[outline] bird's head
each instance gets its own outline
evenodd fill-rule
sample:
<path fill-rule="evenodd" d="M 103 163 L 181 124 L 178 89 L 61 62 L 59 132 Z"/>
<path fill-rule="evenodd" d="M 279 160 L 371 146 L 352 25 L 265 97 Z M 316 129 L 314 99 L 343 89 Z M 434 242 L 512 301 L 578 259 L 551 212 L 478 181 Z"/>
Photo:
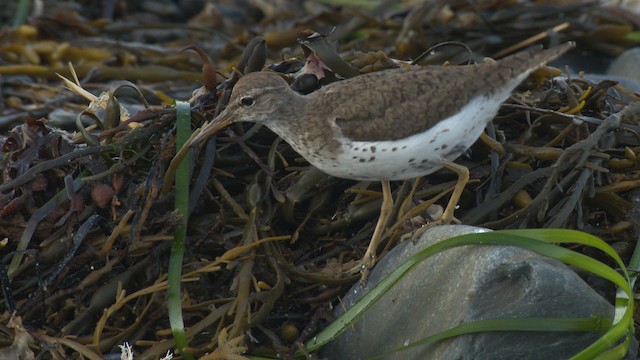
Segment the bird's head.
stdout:
<path fill-rule="evenodd" d="M 199 134 L 193 139 L 192 143 L 199 144 L 223 128 L 232 123 L 239 122 L 246 122 L 263 123 L 277 118 L 279 113 L 283 111 L 282 107 L 291 105 L 282 99 L 291 93 L 295 94 L 289 87 L 288 83 L 277 73 L 269 71 L 262 71 L 250 73 L 240 78 L 233 88 L 232 93 L 227 106 L 216 118 L 209 123 L 203 126 Z"/>

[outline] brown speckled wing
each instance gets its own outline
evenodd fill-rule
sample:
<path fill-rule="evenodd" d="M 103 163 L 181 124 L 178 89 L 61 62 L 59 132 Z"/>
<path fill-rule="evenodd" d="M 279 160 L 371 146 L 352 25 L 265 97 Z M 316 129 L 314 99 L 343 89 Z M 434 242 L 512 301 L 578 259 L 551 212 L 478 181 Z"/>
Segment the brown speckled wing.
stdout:
<path fill-rule="evenodd" d="M 334 102 L 329 118 L 335 119 L 336 124 L 341 130 L 343 135 L 355 141 L 372 141 L 400 139 L 430 128 L 440 120 L 451 115 L 470 100 L 470 96 L 476 92 L 464 85 L 472 69 L 460 69 L 454 72 L 443 71 L 445 68 L 430 67 L 424 68 L 396 69 L 361 76 L 352 80 L 344 81 L 344 86 L 349 81 L 349 92 L 352 96 L 339 98 L 330 96 Z M 340 94 L 345 91 L 336 89 Z M 343 83 L 336 83 L 336 88 Z"/>
<path fill-rule="evenodd" d="M 509 86 L 518 75 L 528 72 L 556 58 L 574 46 L 569 43 L 549 50 L 542 51 L 535 49 L 515 54 L 496 63 L 454 67 L 414 67 L 403 69 L 394 69 L 368 74 L 332 84 L 310 95 L 314 97 L 322 98 L 329 118 L 334 120 L 344 136 L 355 141 L 379 141 L 400 139 L 427 130 L 439 121 L 454 114 L 474 97 L 480 94 L 490 95 L 497 90 Z M 518 84 L 511 84 L 513 89 Z"/>

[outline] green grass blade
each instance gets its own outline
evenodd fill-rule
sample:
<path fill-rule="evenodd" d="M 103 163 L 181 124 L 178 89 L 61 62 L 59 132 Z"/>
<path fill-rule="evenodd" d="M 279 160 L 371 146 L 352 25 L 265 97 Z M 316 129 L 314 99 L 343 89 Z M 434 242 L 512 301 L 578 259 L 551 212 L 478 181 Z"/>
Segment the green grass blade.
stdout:
<path fill-rule="evenodd" d="M 183 217 L 183 223 L 175 230 L 174 239 L 169 261 L 167 298 L 169 319 L 173 337 L 176 343 L 176 347 L 180 354 L 186 359 L 192 359 L 194 358 L 183 351 L 188 345 L 183 320 L 181 304 L 181 287 L 182 265 L 184 253 L 184 243 L 186 235 L 188 216 L 189 183 L 190 179 L 189 162 L 189 155 L 187 155 L 187 159 L 181 163 L 177 170 L 175 182 L 175 205 L 178 215 Z M 177 101 L 176 105 L 177 127 L 176 144 L 176 148 L 180 149 L 189 138 L 191 133 L 191 114 L 189 102 Z"/>
<path fill-rule="evenodd" d="M 32 0 L 18 0 L 15 12 L 12 19 L 12 26 L 16 27 L 20 25 L 24 24 L 28 17 L 31 6 Z"/>
<path fill-rule="evenodd" d="M 373 358 L 378 359 L 383 358 L 397 352 L 406 350 L 431 343 L 462 335 L 483 332 L 506 331 L 522 331 L 545 332 L 553 331 L 566 332 L 602 332 L 607 330 L 611 323 L 609 319 L 595 317 L 591 318 L 509 318 L 480 320 L 463 324 L 412 343 Z"/>

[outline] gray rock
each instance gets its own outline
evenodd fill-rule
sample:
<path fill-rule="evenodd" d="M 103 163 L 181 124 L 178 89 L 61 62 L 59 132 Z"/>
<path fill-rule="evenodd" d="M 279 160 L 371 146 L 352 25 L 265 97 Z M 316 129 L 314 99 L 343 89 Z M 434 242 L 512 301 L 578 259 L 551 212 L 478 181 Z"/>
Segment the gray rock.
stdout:
<path fill-rule="evenodd" d="M 640 47 L 636 47 L 627 50 L 621 55 L 612 62 L 607 71 L 607 75 L 614 75 L 624 77 L 638 81 L 640 81 L 640 67 L 637 65 L 640 64 Z"/>
<path fill-rule="evenodd" d="M 461 324 L 483 319 L 530 317 L 584 317 L 599 316 L 612 318 L 614 308 L 594 291 L 574 272 L 563 264 L 517 247 L 483 245 L 461 247 L 438 254 L 419 265 L 366 313 L 363 318 L 321 351 L 321 356 L 330 359 L 367 359 Z M 393 354 L 384 359 L 564 359 L 583 350 L 601 335 L 592 333 L 546 332 L 502 332 L 471 334 Z M 394 248 L 373 271 L 368 283 L 373 284 L 419 250 L 439 241 L 461 234 L 488 230 L 467 226 L 443 226 L 431 229 L 415 244 L 407 242 Z M 349 308 L 365 293 L 359 283 L 344 299 L 344 307 Z M 635 341 L 630 352 L 635 354 Z"/>

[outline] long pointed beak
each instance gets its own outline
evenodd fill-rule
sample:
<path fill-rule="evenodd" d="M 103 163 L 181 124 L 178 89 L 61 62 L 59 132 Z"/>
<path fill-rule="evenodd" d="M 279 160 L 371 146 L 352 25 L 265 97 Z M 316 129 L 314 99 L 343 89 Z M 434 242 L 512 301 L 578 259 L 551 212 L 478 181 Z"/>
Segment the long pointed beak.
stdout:
<path fill-rule="evenodd" d="M 175 177 L 176 172 L 179 165 L 189 152 L 189 149 L 193 146 L 199 146 L 211 136 L 220 130 L 233 122 L 233 118 L 229 116 L 225 110 L 209 123 L 205 124 L 199 131 L 199 132 L 191 137 L 175 155 L 165 173 L 162 191 L 163 195 L 168 192 Z"/>
<path fill-rule="evenodd" d="M 226 111 L 225 110 L 209 123 L 205 124 L 200 130 L 198 134 L 193 137 L 190 141 L 185 144 L 185 146 L 199 146 L 208 138 L 227 126 L 232 123 L 232 119 L 228 116 Z"/>

